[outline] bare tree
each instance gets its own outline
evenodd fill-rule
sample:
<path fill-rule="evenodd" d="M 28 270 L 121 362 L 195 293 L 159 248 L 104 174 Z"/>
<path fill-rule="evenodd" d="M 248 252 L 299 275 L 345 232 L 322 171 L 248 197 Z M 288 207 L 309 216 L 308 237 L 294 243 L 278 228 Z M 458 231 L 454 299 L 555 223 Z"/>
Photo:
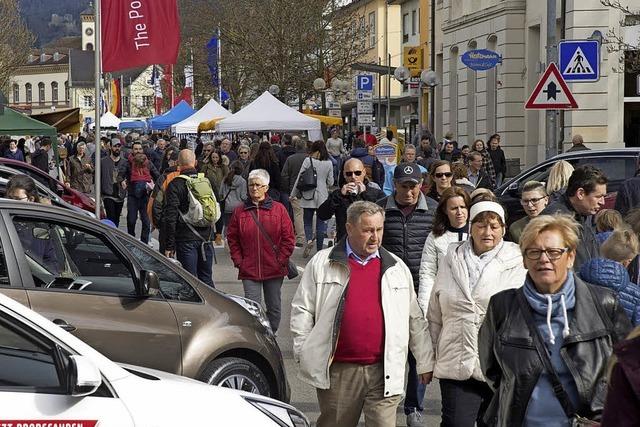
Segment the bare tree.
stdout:
<path fill-rule="evenodd" d="M 640 40 L 625 40 L 624 35 L 614 28 L 609 28 L 606 34 L 603 38 L 603 43 L 606 47 L 609 53 L 619 53 L 619 61 L 618 65 L 612 68 L 612 71 L 619 73 L 627 72 L 632 73 L 640 72 Z M 623 2 L 619 0 L 600 0 L 600 3 L 615 10 L 622 12 L 623 16 L 619 23 L 621 29 L 627 26 L 636 25 L 640 25 L 640 10 L 633 10 Z"/>
<path fill-rule="evenodd" d="M 24 64 L 25 60 L 25 52 L 29 52 L 35 41 L 35 38 L 29 30 L 19 14 L 18 6 L 16 0 L 0 0 L 0 28 L 4 29 L 0 33 L 0 92 L 7 94 L 8 92 L 10 80 L 18 68 Z"/>

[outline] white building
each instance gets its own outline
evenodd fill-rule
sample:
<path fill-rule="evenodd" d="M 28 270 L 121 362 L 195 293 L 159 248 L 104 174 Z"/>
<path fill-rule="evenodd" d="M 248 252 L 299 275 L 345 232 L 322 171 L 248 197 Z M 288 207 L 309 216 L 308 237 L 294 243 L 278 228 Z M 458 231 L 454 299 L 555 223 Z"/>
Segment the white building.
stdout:
<path fill-rule="evenodd" d="M 493 133 L 501 134 L 503 147 L 508 158 L 519 158 L 521 166 L 529 166 L 543 159 L 545 154 L 545 111 L 525 111 L 524 104 L 540 78 L 546 61 L 546 0 L 435 0 L 436 4 L 436 71 L 441 77 L 442 85 L 436 90 L 436 134 L 439 139 L 447 132 L 452 132 L 459 145 L 470 145 L 476 138 L 486 140 Z M 624 127 L 625 110 L 624 85 L 624 74 L 611 71 L 619 64 L 619 53 L 608 53 L 606 47 L 600 46 L 601 76 L 598 82 L 568 84 L 579 105 L 579 110 L 559 112 L 559 141 L 567 148 L 574 134 L 581 134 L 590 148 L 625 146 Z M 597 0 L 557 0 L 557 39 L 585 39 L 605 33 L 611 28 L 620 31 L 621 12 L 604 6 Z M 466 67 L 459 58 L 466 52 L 473 49 L 490 49 L 502 55 L 502 64 L 489 71 L 474 71 Z"/>

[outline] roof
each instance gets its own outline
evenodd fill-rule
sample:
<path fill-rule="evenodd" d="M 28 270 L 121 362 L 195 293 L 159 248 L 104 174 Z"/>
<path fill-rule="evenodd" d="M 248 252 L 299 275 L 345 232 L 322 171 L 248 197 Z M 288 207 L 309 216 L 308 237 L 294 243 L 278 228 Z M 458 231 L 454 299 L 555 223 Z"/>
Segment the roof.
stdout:
<path fill-rule="evenodd" d="M 58 49 L 65 52 L 69 49 L 82 49 L 82 36 L 67 36 L 65 37 L 61 37 L 57 39 L 51 41 L 43 46 L 43 48 L 48 49 Z"/>
<path fill-rule="evenodd" d="M 25 115 L 5 106 L 3 115 L 0 115 L 0 134 L 7 135 L 44 135 L 53 137 L 56 136 L 57 132 L 55 128 L 32 118 Z"/>
<path fill-rule="evenodd" d="M 195 110 L 185 101 L 183 100 L 164 114 L 154 117 L 148 120 L 149 126 L 153 129 L 161 130 L 170 128 L 174 124 L 178 123 L 186 119 L 195 113 Z"/>
<path fill-rule="evenodd" d="M 63 65 L 69 63 L 69 57 L 66 49 L 47 48 L 36 51 L 32 51 L 26 59 L 26 62 L 22 65 L 26 67 L 31 67 L 47 65 Z"/>
<path fill-rule="evenodd" d="M 198 133 L 199 125 L 203 122 L 210 121 L 216 118 L 223 118 L 231 116 L 231 112 L 227 110 L 219 104 L 213 99 L 210 99 L 204 106 L 193 115 L 178 123 L 172 126 L 172 132 L 179 134 Z"/>
<path fill-rule="evenodd" d="M 80 16 L 87 15 L 95 15 L 95 11 L 91 2 L 88 7 L 80 13 Z"/>
<path fill-rule="evenodd" d="M 85 51 L 78 49 L 70 49 L 70 87 L 93 87 L 95 76 L 95 51 Z M 128 87 L 130 83 L 136 80 L 144 71 L 148 67 L 141 67 L 111 73 L 114 78 L 118 78 L 122 77 L 124 87 Z"/>

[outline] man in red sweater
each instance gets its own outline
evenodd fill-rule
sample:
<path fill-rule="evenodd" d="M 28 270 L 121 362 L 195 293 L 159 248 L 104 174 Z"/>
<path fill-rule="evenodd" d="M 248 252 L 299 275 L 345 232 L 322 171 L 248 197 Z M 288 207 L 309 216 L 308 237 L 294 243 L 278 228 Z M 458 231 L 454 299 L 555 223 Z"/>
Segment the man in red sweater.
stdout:
<path fill-rule="evenodd" d="M 292 303 L 291 328 L 294 338 L 294 356 L 299 365 L 299 377 L 316 388 L 321 413 L 316 426 L 356 426 L 362 412 L 367 425 L 396 426 L 396 409 L 403 397 L 407 355 L 410 348 L 415 357 L 420 380 L 425 384 L 431 381 L 433 367 L 429 358 L 432 351 L 431 342 L 427 332 L 427 324 L 417 302 L 410 271 L 401 259 L 381 247 L 385 213 L 383 208 L 371 202 L 357 201 L 348 208 L 346 225 L 347 235 L 332 248 L 320 251 L 308 263 Z"/>

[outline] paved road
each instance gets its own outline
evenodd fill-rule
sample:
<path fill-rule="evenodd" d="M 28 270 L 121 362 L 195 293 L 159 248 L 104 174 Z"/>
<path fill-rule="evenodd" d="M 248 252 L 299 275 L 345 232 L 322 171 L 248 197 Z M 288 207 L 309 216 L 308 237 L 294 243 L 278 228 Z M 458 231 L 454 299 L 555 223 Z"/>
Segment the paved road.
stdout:
<path fill-rule="evenodd" d="M 282 320 L 277 339 L 283 353 L 287 375 L 291 388 L 291 403 L 306 414 L 311 421 L 315 422 L 318 416 L 318 406 L 314 388 L 297 379 L 297 368 L 293 359 L 292 348 L 292 337 L 288 327 L 290 318 L 291 304 L 298 283 L 298 279 L 292 281 L 285 279 L 282 291 Z M 214 266 L 214 279 L 218 288 L 226 292 L 243 296 L 242 284 L 237 280 L 237 271 L 232 265 L 226 249 L 217 248 L 216 252 L 218 264 Z M 431 426 L 438 425 L 440 421 L 440 392 L 437 382 L 428 386 L 425 404 L 425 425 Z M 298 266 L 303 267 L 307 263 L 302 257 L 302 251 L 297 247 L 292 259 Z M 400 407 L 397 420 L 397 426 L 405 426 L 405 418 Z M 362 419 L 360 425 L 364 426 Z"/>

